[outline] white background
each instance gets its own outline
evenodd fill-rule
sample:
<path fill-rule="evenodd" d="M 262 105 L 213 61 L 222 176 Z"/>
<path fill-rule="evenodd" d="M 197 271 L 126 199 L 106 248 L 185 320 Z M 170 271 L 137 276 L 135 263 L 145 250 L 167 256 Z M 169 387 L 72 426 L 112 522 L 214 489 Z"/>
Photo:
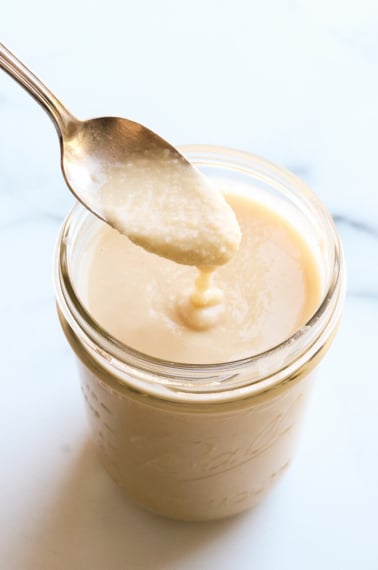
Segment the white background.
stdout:
<path fill-rule="evenodd" d="M 257 509 L 233 519 L 209 524 L 174 523 L 148 514 L 131 505 L 99 467 L 89 440 L 74 363 L 56 319 L 51 274 L 53 248 L 60 223 L 73 202 L 60 174 L 58 139 L 46 115 L 10 78 L 0 72 L 0 345 L 2 364 L 0 379 L 0 570 L 221 570 L 236 569 L 281 570 L 378 569 L 378 441 L 376 356 L 378 345 L 378 3 L 373 0 L 280 0 L 102 1 L 11 1 L 0 6 L 1 40 L 39 74 L 73 112 L 82 118 L 107 114 L 124 116 L 148 125 L 173 143 L 211 143 L 235 147 L 261 155 L 296 172 L 319 194 L 337 221 L 345 248 L 349 270 L 348 296 L 341 331 L 321 370 L 307 418 L 299 456 L 281 483 Z"/>

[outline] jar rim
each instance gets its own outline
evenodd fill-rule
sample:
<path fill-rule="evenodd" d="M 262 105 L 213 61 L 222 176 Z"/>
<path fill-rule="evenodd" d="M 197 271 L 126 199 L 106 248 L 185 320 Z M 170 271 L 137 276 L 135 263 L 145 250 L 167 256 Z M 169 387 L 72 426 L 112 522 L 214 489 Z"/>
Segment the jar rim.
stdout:
<path fill-rule="evenodd" d="M 95 353 L 95 358 L 99 359 L 114 373 L 122 375 L 124 366 L 152 374 L 155 382 L 163 383 L 166 387 L 186 392 L 191 391 L 205 392 L 231 389 L 258 383 L 261 388 L 286 378 L 312 357 L 327 340 L 339 319 L 345 293 L 344 264 L 342 246 L 333 219 L 319 199 L 302 181 L 289 171 L 253 154 L 220 146 L 206 145 L 185 145 L 178 148 L 183 154 L 198 155 L 198 160 L 193 159 L 196 164 L 210 164 L 204 161 L 206 156 L 223 157 L 229 162 L 239 160 L 239 170 L 245 168 L 252 173 L 251 162 L 266 172 L 268 177 L 277 176 L 292 187 L 298 195 L 311 200 L 328 227 L 333 247 L 334 259 L 333 270 L 323 298 L 315 312 L 302 327 L 286 340 L 263 352 L 251 356 L 225 362 L 202 364 L 176 362 L 155 357 L 132 348 L 115 338 L 94 319 L 81 301 L 71 281 L 68 259 L 69 235 L 78 218 L 92 215 L 79 203 L 74 206 L 66 218 L 59 234 L 55 256 L 54 281 L 58 305 L 71 328 L 80 336 L 84 335 L 85 344 Z M 263 373 L 266 367 L 263 362 L 277 360 L 277 374 Z M 248 379 L 242 382 L 243 375 L 248 369 Z M 235 375 L 239 377 L 237 382 L 231 382 Z M 259 374 L 250 374 L 254 367 Z M 215 376 L 217 386 L 210 387 L 214 382 Z M 284 357 L 290 355 L 290 360 Z"/>

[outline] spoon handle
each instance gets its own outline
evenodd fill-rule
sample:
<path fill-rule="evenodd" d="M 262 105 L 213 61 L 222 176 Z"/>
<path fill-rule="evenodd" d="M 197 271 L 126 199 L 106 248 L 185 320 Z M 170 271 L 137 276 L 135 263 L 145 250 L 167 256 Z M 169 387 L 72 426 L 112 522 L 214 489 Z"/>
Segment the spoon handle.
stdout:
<path fill-rule="evenodd" d="M 71 114 L 57 98 L 18 58 L 0 42 L 0 67 L 21 85 L 45 110 L 53 121 L 60 137 L 64 136 L 69 136 L 78 124 L 78 120 Z"/>

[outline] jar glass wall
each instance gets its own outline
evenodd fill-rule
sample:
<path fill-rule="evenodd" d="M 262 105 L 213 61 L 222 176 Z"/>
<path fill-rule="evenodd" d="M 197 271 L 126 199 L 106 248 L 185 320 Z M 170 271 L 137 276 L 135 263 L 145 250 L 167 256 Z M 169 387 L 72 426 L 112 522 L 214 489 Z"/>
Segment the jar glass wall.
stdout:
<path fill-rule="evenodd" d="M 55 276 L 58 312 L 65 333 L 78 359 L 82 386 L 92 432 L 102 463 L 113 478 L 133 499 L 146 508 L 170 517 L 188 520 L 207 520 L 231 515 L 252 506 L 264 496 L 287 468 L 294 454 L 302 417 L 316 367 L 331 343 L 339 322 L 345 291 L 345 277 L 342 250 L 332 219 L 315 195 L 296 177 L 266 161 L 249 154 L 218 147 L 194 146 L 181 148 L 182 152 L 208 176 L 225 178 L 243 185 L 247 192 L 258 192 L 261 200 L 274 201 L 286 217 L 293 221 L 306 238 L 317 260 L 321 276 L 323 293 L 319 307 L 309 321 L 289 339 L 266 352 L 236 361 L 201 365 L 167 362 L 134 350 L 114 338 L 95 321 L 89 312 L 82 278 L 89 266 L 88 246 L 103 224 L 78 204 L 65 221 L 59 237 L 56 255 Z"/>

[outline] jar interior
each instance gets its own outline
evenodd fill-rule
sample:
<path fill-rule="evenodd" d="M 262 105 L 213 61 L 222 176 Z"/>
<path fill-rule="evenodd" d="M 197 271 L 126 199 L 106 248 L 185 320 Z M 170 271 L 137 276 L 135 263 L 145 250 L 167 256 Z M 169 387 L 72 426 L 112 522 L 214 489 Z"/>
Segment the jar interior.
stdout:
<path fill-rule="evenodd" d="M 278 210 L 302 235 L 310 247 L 316 260 L 321 278 L 322 296 L 318 308 L 310 320 L 290 338 L 266 352 L 238 360 L 199 366 L 162 360 L 137 351 L 114 338 L 95 321 L 88 310 L 88 296 L 85 276 L 91 263 L 93 245 L 104 224 L 78 204 L 73 209 L 63 226 L 58 244 L 56 260 L 56 286 L 58 306 L 72 333 L 90 355 L 119 382 L 131 383 L 135 387 L 179 400 L 182 394 L 195 398 L 203 393 L 213 393 L 215 398 L 229 398 L 224 389 L 232 391 L 232 398 L 241 396 L 244 391 L 260 391 L 269 386 L 276 385 L 305 367 L 310 361 L 317 362 L 320 350 L 331 342 L 340 314 L 344 295 L 343 260 L 341 247 L 332 219 L 317 197 L 294 175 L 266 161 L 252 155 L 219 147 L 195 146 L 180 149 L 206 176 L 236 182 L 243 193 L 253 192 L 253 199 L 270 204 L 274 201 Z"/>
<path fill-rule="evenodd" d="M 225 184 L 229 181 L 237 188 L 237 192 L 248 197 L 253 197 L 254 201 L 273 209 L 289 222 L 305 240 L 315 259 L 320 278 L 322 294 L 319 301 L 320 305 L 328 289 L 334 265 L 334 248 L 330 247 L 329 232 L 330 234 L 329 220 L 323 216 L 323 208 L 315 196 L 298 180 L 288 173 L 265 172 L 262 168 L 248 162 L 235 163 L 234 157 L 221 159 L 217 156 L 193 156 L 190 151 L 185 154 L 193 161 L 202 173 L 216 182 L 220 180 Z M 76 295 L 85 308 L 89 312 L 88 287 L 87 278 L 96 242 L 104 223 L 78 204 L 75 225 L 70 234 L 67 252 L 68 269 Z"/>

